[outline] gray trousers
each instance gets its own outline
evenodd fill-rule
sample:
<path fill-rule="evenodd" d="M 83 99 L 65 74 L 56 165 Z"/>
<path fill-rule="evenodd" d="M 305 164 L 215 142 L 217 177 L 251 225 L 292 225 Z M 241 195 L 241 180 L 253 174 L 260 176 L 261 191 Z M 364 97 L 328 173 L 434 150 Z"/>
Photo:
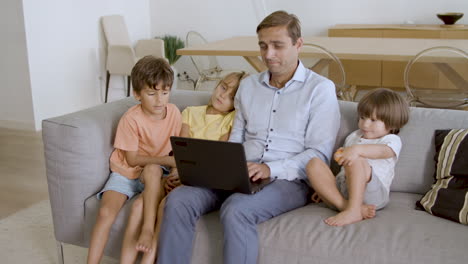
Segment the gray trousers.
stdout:
<path fill-rule="evenodd" d="M 158 264 L 181 264 L 190 263 L 192 253 L 196 221 L 204 214 L 219 209 L 224 233 L 224 259 L 223 263 L 228 264 L 257 263 L 258 251 L 258 242 L 257 225 L 276 216 L 305 205 L 308 200 L 309 188 L 305 181 L 299 180 L 291 181 L 277 180 L 266 186 L 258 193 L 251 195 L 187 186 L 182 186 L 172 191 L 167 198 L 158 246 Z"/>

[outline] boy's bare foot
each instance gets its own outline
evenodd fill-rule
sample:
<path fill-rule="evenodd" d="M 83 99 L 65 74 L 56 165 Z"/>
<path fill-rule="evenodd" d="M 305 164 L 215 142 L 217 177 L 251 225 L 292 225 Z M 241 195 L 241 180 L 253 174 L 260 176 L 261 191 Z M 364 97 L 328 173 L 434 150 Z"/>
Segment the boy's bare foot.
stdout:
<path fill-rule="evenodd" d="M 376 207 L 375 205 L 371 205 L 363 204 L 361 207 L 361 212 L 363 219 L 369 219 L 375 217 L 376 213 Z"/>
<path fill-rule="evenodd" d="M 339 213 L 334 216 L 325 219 L 325 223 L 331 226 L 342 226 L 354 223 L 360 221 L 364 219 L 360 210 L 348 210 L 348 209 Z"/>
<path fill-rule="evenodd" d="M 147 253 L 151 251 L 151 247 L 153 240 L 153 234 L 150 232 L 146 232 L 142 231 L 136 244 L 136 250 L 142 252 Z"/>

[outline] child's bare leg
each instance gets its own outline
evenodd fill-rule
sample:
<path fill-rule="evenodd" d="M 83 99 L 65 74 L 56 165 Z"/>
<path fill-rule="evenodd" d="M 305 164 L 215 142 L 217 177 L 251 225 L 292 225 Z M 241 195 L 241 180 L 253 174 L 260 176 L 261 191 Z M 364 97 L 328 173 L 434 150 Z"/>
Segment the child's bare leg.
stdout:
<path fill-rule="evenodd" d="M 357 195 L 359 195 L 355 202 L 361 204 L 360 209 L 363 219 L 367 219 L 375 217 L 376 212 L 376 206 L 369 204 L 363 204 L 364 195 L 367 184 L 371 179 L 372 170 L 366 159 L 358 159 L 360 163 L 356 163 L 356 167 L 348 168 L 345 167 L 346 175 L 356 175 L 354 174 L 362 175 L 363 179 L 358 177 L 355 184 L 357 184 L 359 188 L 363 188 Z M 347 177 L 347 182 L 349 193 L 349 203 L 351 203 L 351 197 L 356 196 L 351 194 L 356 187 L 352 187 L 351 185 L 353 181 L 352 179 L 350 183 L 350 179 L 351 178 Z M 351 171 L 349 172 L 346 170 L 355 170 L 355 172 Z M 362 182 L 364 182 L 363 187 L 361 186 Z"/>
<path fill-rule="evenodd" d="M 371 168 L 366 159 L 359 158 L 353 162 L 353 164 L 349 166 L 345 166 L 345 171 L 346 179 L 349 195 L 349 199 L 345 209 L 336 215 L 325 220 L 326 223 L 333 226 L 342 226 L 360 221 L 364 219 L 363 212 L 366 217 L 368 217 L 370 213 L 366 211 L 372 211 L 372 205 L 363 205 L 364 194 L 367 182 L 370 180 L 371 174 Z M 375 207 L 374 205 L 373 210 L 375 215 Z"/>
<path fill-rule="evenodd" d="M 141 259 L 141 264 L 153 264 L 156 259 L 158 240 L 161 227 L 164 208 L 166 200 L 165 196 L 160 203 L 157 212 L 157 216 L 156 223 L 155 232 L 153 236 L 153 241 L 152 248 L 150 252 L 144 254 L 142 260 Z"/>
<path fill-rule="evenodd" d="M 156 214 L 158 201 L 158 197 L 160 197 L 161 185 L 162 170 L 159 165 L 151 164 L 145 166 L 141 176 L 145 185 L 145 188 L 142 194 L 143 198 L 143 223 L 140 235 L 137 242 L 136 248 L 138 251 L 147 252 L 151 251 L 155 226 Z"/>
<path fill-rule="evenodd" d="M 318 194 L 322 200 L 326 203 L 335 207 L 339 210 L 343 210 L 346 206 L 347 202 L 341 194 L 336 185 L 336 179 L 332 172 L 328 166 L 325 162 L 318 158 L 314 158 L 308 162 L 306 169 L 307 174 L 309 181 L 314 189 Z"/>
<path fill-rule="evenodd" d="M 90 264 L 99 263 L 102 257 L 105 245 L 106 245 L 111 227 L 119 211 L 127 199 L 127 196 L 121 193 L 113 191 L 104 192 L 100 203 L 101 203 L 96 222 L 92 231 L 90 245 L 88 253 L 87 263 Z"/>
<path fill-rule="evenodd" d="M 143 216 L 143 199 L 141 195 L 133 202 L 132 206 L 131 211 L 125 232 L 122 246 L 121 257 L 120 263 L 135 263 L 136 258 L 139 252 L 136 249 L 137 240 L 141 231 L 141 228 Z"/>

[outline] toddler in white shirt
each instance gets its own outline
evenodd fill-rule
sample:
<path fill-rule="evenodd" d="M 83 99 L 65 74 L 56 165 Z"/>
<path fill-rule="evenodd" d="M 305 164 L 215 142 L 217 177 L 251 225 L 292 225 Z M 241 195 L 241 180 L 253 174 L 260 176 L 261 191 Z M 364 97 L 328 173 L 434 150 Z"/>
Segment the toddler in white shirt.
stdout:
<path fill-rule="evenodd" d="M 362 98 L 358 105 L 359 119 L 358 123 L 359 129 L 353 132 L 346 138 L 344 146 L 335 151 L 334 158 L 342 167 L 336 178 L 327 164 L 318 158 L 311 159 L 307 165 L 307 175 L 310 183 L 315 192 L 311 197 L 314 202 L 324 201 L 328 205 L 337 209 L 339 213 L 324 220 L 330 226 L 342 226 L 374 217 L 376 210 L 383 208 L 389 201 L 390 186 L 394 176 L 394 170 L 401 148 L 402 143 L 398 134 L 400 129 L 408 122 L 409 108 L 405 100 L 397 93 L 388 89 L 380 88 L 371 91 Z"/>

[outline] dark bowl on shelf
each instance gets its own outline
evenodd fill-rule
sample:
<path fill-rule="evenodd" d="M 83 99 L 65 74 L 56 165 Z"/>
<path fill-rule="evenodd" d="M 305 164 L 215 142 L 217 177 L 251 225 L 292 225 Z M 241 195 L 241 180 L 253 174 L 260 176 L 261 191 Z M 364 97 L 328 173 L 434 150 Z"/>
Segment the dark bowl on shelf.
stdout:
<path fill-rule="evenodd" d="M 443 21 L 445 25 L 452 25 L 461 18 L 462 18 L 464 14 L 462 13 L 441 13 L 437 14 L 437 17 Z"/>

